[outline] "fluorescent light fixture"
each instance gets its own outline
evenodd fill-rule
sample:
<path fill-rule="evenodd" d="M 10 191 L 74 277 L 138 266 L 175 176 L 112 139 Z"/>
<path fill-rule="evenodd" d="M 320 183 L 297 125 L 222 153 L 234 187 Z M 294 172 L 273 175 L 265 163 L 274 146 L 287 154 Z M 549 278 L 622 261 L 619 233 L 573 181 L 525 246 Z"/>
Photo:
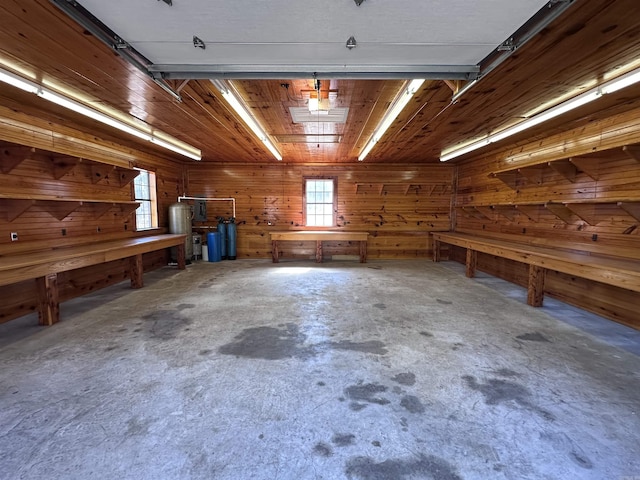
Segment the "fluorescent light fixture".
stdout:
<path fill-rule="evenodd" d="M 237 94 L 228 83 L 223 80 L 216 79 L 212 79 L 211 82 L 221 93 L 227 102 L 242 119 L 255 135 L 259 138 L 278 161 L 283 160 L 282 156 L 272 143 L 266 133 L 259 125 L 253 116 L 249 112 Z"/>
<path fill-rule="evenodd" d="M 157 137 L 152 136 L 150 140 L 151 142 L 164 148 L 192 159 L 195 160 L 201 160 L 201 155 L 187 150 L 179 146 L 161 139 Z"/>
<path fill-rule="evenodd" d="M 35 83 L 22 78 L 9 72 L 0 69 L 0 81 L 11 85 L 22 90 L 26 91 L 30 93 L 37 93 L 39 89 L 39 85 Z"/>
<path fill-rule="evenodd" d="M 10 72 L 0 69 L 0 81 L 34 94 L 46 100 L 131 135 L 158 145 L 172 151 L 196 160 L 201 160 L 201 151 L 162 132 L 156 131 L 157 135 L 164 137 L 164 140 L 152 135 L 153 129 L 149 126 L 147 131 L 124 122 L 90 107 L 65 95 L 62 95 L 29 80 L 25 79 Z"/>
<path fill-rule="evenodd" d="M 378 125 L 375 130 L 369 141 L 358 157 L 358 161 L 363 161 L 375 145 L 382 137 L 386 131 L 418 90 L 425 80 L 423 79 L 413 79 L 405 85 L 393 102 L 391 107 L 387 111 Z"/>
<path fill-rule="evenodd" d="M 308 107 L 309 111 L 312 112 L 317 112 L 319 109 L 319 99 L 317 98 L 309 98 Z"/>
<path fill-rule="evenodd" d="M 547 121 L 589 103 L 606 94 L 612 93 L 634 84 L 640 82 L 640 69 L 637 69 L 589 90 L 573 98 L 559 104 L 534 116 L 503 130 L 489 135 L 464 146 L 454 148 L 443 151 L 440 158 L 442 162 L 447 161 L 488 145 L 488 144 L 497 142 Z"/>

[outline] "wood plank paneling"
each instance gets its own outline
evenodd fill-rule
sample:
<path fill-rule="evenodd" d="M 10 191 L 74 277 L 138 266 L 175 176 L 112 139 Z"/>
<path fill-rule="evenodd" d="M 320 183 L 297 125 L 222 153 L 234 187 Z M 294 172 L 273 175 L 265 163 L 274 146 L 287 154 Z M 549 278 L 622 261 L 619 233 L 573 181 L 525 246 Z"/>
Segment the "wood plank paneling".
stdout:
<path fill-rule="evenodd" d="M 600 246 L 612 248 L 622 257 L 640 259 L 640 225 L 632 207 L 640 204 L 640 164 L 624 147 L 628 140 L 640 141 L 637 132 L 628 126 L 637 124 L 639 109 L 628 113 L 603 119 L 581 130 L 571 130 L 488 156 L 478 156 L 459 165 L 455 223 L 458 231 L 528 241 L 537 244 L 597 252 Z M 640 329 L 637 293 L 550 271 L 545 286 L 546 294 Z M 484 254 L 478 260 L 478 268 L 524 286 L 527 280 L 526 269 L 521 265 Z M 574 165 L 575 169 L 566 174 L 566 168 L 551 168 L 555 161 L 564 166 Z M 507 172 L 512 176 L 505 181 L 490 172 Z M 523 161 L 512 161 L 517 150 Z M 454 250 L 454 257 L 462 262 L 461 253 Z M 619 203 L 631 205 L 629 209 L 622 208 Z M 473 215 L 477 209 L 482 215 Z"/>
<path fill-rule="evenodd" d="M 266 232 L 304 228 L 302 212 L 302 189 L 304 176 L 337 176 L 338 192 L 336 230 L 353 231 L 365 231 L 369 233 L 368 258 L 412 258 L 429 256 L 431 248 L 428 232 L 438 230 L 448 230 L 450 226 L 450 204 L 454 168 L 446 165 L 424 166 L 382 166 L 378 165 L 332 166 L 306 166 L 283 164 L 245 165 L 225 165 L 215 168 L 202 164 L 190 164 L 187 169 L 189 196 L 232 197 L 237 198 L 238 258 L 271 258 L 271 243 Z M 315 242 L 287 242 L 282 244 L 285 258 L 315 256 Z M 231 205 L 227 203 L 210 203 L 207 210 L 209 225 L 219 216 L 231 217 Z M 343 246 L 333 242 L 326 242 L 324 247 L 325 257 L 345 253 Z M 352 245 L 353 255 L 358 253 L 357 242 Z"/>

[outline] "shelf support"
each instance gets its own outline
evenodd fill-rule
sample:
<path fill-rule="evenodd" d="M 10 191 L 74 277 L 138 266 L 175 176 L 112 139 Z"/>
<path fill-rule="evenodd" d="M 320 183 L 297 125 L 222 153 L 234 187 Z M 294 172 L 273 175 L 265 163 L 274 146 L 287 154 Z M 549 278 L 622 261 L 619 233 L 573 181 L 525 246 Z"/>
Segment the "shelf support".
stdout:
<path fill-rule="evenodd" d="M 52 216 L 60 221 L 61 221 L 72 213 L 80 207 L 83 203 L 80 201 L 69 201 L 45 200 L 41 200 L 36 202 L 39 205 Z"/>
<path fill-rule="evenodd" d="M 517 171 L 506 171 L 504 172 L 490 173 L 490 177 L 499 179 L 509 187 L 515 191 L 517 184 Z"/>
<path fill-rule="evenodd" d="M 17 218 L 21 215 L 35 203 L 35 200 L 23 199 L 4 199 L 3 201 L 7 209 L 6 214 L 8 222 L 11 222 Z"/>
<path fill-rule="evenodd" d="M 504 217 L 508 220 L 512 222 L 516 221 L 515 220 L 516 210 L 514 206 L 509 206 L 503 205 L 497 206 L 497 205 L 492 207 L 495 212 Z"/>
<path fill-rule="evenodd" d="M 132 169 L 127 169 L 118 167 L 116 170 L 118 174 L 120 185 L 120 187 L 124 187 L 132 181 L 139 175 L 140 171 Z"/>
<path fill-rule="evenodd" d="M 536 205 L 514 205 L 516 210 L 521 213 L 525 216 L 531 221 L 535 223 L 539 221 L 540 210 L 540 206 Z"/>
<path fill-rule="evenodd" d="M 130 215 L 140 206 L 140 202 L 133 202 L 129 204 L 120 204 L 120 209 L 122 213 L 122 215 L 126 217 Z"/>
<path fill-rule="evenodd" d="M 640 145 L 629 145 L 623 147 L 623 152 L 624 152 L 631 158 L 639 162 L 640 162 Z"/>
<path fill-rule="evenodd" d="M 82 159 L 77 157 L 63 156 L 57 156 L 52 159 L 52 173 L 54 178 L 58 180 L 75 169 L 77 165 L 81 163 Z"/>
<path fill-rule="evenodd" d="M 620 208 L 635 219 L 635 220 L 640 221 L 640 203 L 618 202 L 617 205 Z"/>
<path fill-rule="evenodd" d="M 28 147 L 19 146 L 17 147 L 5 147 L 0 150 L 0 171 L 5 174 L 9 173 L 16 167 L 25 160 L 33 157 L 37 149 Z"/>
<path fill-rule="evenodd" d="M 589 157 L 585 158 L 577 157 L 573 157 L 568 160 L 577 167 L 577 169 L 583 172 L 595 181 L 597 181 L 599 177 L 600 164 L 601 160 L 600 158 L 593 158 Z"/>
<path fill-rule="evenodd" d="M 545 203 L 545 208 L 567 224 L 573 223 L 574 216 L 573 212 L 564 204 L 550 203 Z"/>
<path fill-rule="evenodd" d="M 538 166 L 527 167 L 519 168 L 517 171 L 524 177 L 529 181 L 537 185 L 541 185 L 543 177 L 543 171 L 544 169 Z"/>
<path fill-rule="evenodd" d="M 591 226 L 598 224 L 597 217 L 597 206 L 594 204 L 570 204 L 568 203 L 564 205 L 574 214 Z"/>
<path fill-rule="evenodd" d="M 108 177 L 109 173 L 115 170 L 115 166 L 107 164 L 96 163 L 91 165 L 91 183 L 95 184 Z"/>
<path fill-rule="evenodd" d="M 564 177 L 567 180 L 573 184 L 577 175 L 577 168 L 569 159 L 565 159 L 551 162 L 548 162 L 548 166 L 557 173 Z"/>

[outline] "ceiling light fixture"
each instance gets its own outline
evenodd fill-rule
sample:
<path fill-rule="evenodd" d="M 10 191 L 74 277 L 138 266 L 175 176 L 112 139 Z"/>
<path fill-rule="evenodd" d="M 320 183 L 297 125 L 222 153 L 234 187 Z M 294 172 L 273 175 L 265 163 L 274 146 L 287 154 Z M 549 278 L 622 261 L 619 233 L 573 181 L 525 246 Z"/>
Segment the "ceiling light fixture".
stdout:
<path fill-rule="evenodd" d="M 423 79 L 413 79 L 405 84 L 392 103 L 391 107 L 387 111 L 378 125 L 367 144 L 358 157 L 358 161 L 363 161 L 371 150 L 382 137 L 386 131 L 418 90 L 425 80 Z"/>
<path fill-rule="evenodd" d="M 591 89 L 573 98 L 563 102 L 549 109 L 523 121 L 505 129 L 491 134 L 465 145 L 452 148 L 443 151 L 440 158 L 442 162 L 447 161 L 471 152 L 492 143 L 497 142 L 559 116 L 593 101 L 606 94 L 612 93 L 634 84 L 640 82 L 640 69 L 636 69 L 621 76 Z"/>
<path fill-rule="evenodd" d="M 74 99 L 56 92 L 36 83 L 4 70 L 0 69 L 0 81 L 9 84 L 22 90 L 36 95 L 48 101 L 131 135 L 158 145 L 192 159 L 201 161 L 201 151 L 196 148 L 159 131 L 155 131 L 150 125 L 147 130 L 131 125 L 88 106 Z M 163 136 L 162 140 L 156 137 Z"/>
<path fill-rule="evenodd" d="M 225 99 L 233 109 L 242 119 L 251 130 L 265 145 L 278 161 L 283 160 L 282 156 L 272 143 L 266 133 L 259 125 L 253 116 L 248 111 L 240 97 L 229 82 L 218 79 L 211 79 L 211 83 L 217 88 Z"/>
<path fill-rule="evenodd" d="M 346 43 L 346 48 L 348 48 L 350 50 L 356 47 L 357 46 L 357 42 L 354 36 L 350 36 L 352 37 L 349 37 Z"/>

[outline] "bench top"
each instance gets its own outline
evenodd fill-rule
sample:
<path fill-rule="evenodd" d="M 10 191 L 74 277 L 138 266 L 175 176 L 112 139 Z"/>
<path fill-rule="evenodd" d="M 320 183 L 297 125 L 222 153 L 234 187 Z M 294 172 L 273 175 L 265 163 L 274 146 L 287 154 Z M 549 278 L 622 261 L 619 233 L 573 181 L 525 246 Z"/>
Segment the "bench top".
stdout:
<path fill-rule="evenodd" d="M 330 231 L 314 231 L 307 230 L 303 231 L 291 231 L 269 232 L 272 240 L 292 240 L 305 241 L 330 240 L 363 241 L 367 241 L 368 237 L 368 232 L 358 232 L 346 231 L 342 232 Z"/>
<path fill-rule="evenodd" d="M 178 245 L 184 242 L 186 235 L 182 234 L 163 234 L 145 237 L 137 237 L 99 242 L 88 244 L 58 248 L 54 248 L 50 250 L 0 256 L 0 285 L 5 285 L 46 275 L 111 261 Z"/>
<path fill-rule="evenodd" d="M 622 259 L 618 257 L 611 257 L 599 254 L 570 252 L 547 247 L 542 247 L 472 235 L 452 232 L 432 232 L 435 240 L 466 248 L 565 273 L 640 292 L 640 261 L 632 259 Z"/>

